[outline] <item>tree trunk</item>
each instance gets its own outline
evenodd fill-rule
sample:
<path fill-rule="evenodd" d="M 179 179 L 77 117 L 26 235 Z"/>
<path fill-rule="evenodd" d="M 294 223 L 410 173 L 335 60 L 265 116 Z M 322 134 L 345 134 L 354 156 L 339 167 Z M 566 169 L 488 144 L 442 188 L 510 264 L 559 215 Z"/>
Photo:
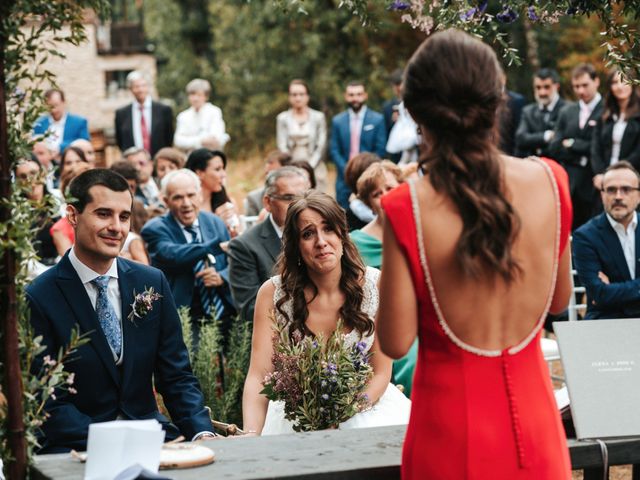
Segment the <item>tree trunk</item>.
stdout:
<path fill-rule="evenodd" d="M 537 32 L 533 28 L 532 24 L 526 17 L 523 21 L 525 37 L 526 41 L 526 57 L 527 61 L 531 66 L 533 71 L 535 72 L 540 69 L 540 61 L 538 53 L 538 49 L 539 47 L 538 43 Z"/>
<path fill-rule="evenodd" d="M 0 261 L 0 326 L 3 340 L 4 388 L 6 394 L 8 410 L 7 427 L 8 444 L 13 460 L 6 466 L 7 478 L 19 480 L 26 477 L 27 455 L 23 414 L 23 389 L 19 353 L 17 303 L 15 282 L 16 268 L 15 251 L 11 249 L 4 249 Z M 0 200 L 9 199 L 11 194 L 11 164 L 9 153 L 5 82 L 5 49 L 7 41 L 7 32 L 0 31 Z M 7 18 L 14 4 L 13 0 L 0 1 L 0 18 Z M 10 207 L 0 207 L 0 222 L 6 224 L 10 221 Z"/>

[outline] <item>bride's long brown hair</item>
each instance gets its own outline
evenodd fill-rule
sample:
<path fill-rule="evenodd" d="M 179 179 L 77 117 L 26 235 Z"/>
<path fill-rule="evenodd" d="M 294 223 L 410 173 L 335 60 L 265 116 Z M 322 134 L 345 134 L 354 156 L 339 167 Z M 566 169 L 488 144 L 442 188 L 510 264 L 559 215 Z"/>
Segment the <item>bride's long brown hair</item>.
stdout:
<path fill-rule="evenodd" d="M 455 204 L 463 222 L 463 228 L 456 247 L 456 256 L 464 273 L 474 278 L 499 275 L 508 283 L 512 282 L 521 270 L 512 252 L 512 246 L 520 228 L 520 219 L 505 195 L 503 174 L 496 142 L 496 127 L 497 111 L 502 102 L 504 85 L 502 78 L 502 71 L 495 54 L 491 48 L 468 34 L 453 29 L 435 34 L 425 41 L 413 55 L 406 70 L 403 99 L 410 114 L 427 134 L 427 146 L 420 159 L 420 165 L 435 190 L 444 193 Z"/>
<path fill-rule="evenodd" d="M 313 293 L 310 303 L 317 294 L 317 288 L 308 275 L 308 269 L 301 256 L 299 248 L 300 240 L 300 231 L 298 227 L 298 217 L 305 209 L 311 209 L 321 215 L 331 229 L 336 232 L 342 242 L 343 252 L 341 259 L 341 275 L 339 283 L 340 290 L 344 293 L 345 300 L 339 311 L 340 316 L 347 328 L 355 329 L 362 335 L 372 335 L 374 328 L 373 322 L 361 309 L 364 296 L 363 286 L 365 267 L 355 246 L 349 237 L 345 212 L 332 197 L 311 189 L 289 206 L 283 231 L 283 248 L 277 262 L 276 269 L 280 275 L 284 296 L 277 301 L 275 307 L 282 316 L 288 320 L 290 336 L 297 330 L 304 335 L 314 335 L 305 324 L 309 314 L 304 292 L 308 287 Z M 292 319 L 284 309 L 285 302 L 292 300 Z"/>

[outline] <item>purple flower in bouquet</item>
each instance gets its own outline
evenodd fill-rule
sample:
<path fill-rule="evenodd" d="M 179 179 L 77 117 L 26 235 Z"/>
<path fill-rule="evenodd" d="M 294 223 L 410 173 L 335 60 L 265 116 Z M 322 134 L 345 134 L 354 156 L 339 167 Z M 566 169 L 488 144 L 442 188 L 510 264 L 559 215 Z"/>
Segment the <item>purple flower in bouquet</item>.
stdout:
<path fill-rule="evenodd" d="M 138 294 L 137 295 L 134 289 L 134 301 L 131 305 L 132 309 L 128 316 L 128 320 L 132 321 L 135 325 L 136 318 L 141 319 L 153 310 L 153 302 L 154 302 L 163 296 L 154 291 L 153 287 L 151 287 Z"/>

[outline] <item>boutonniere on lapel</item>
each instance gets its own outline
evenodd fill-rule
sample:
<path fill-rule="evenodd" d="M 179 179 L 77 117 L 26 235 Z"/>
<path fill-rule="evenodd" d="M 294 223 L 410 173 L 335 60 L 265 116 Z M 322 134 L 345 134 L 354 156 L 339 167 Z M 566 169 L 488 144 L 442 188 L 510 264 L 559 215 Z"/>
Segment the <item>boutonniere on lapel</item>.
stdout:
<path fill-rule="evenodd" d="M 151 287 L 138 294 L 137 295 L 134 289 L 134 301 L 131 305 L 132 309 L 128 316 L 128 320 L 136 324 L 136 318 L 141 319 L 153 310 L 153 302 L 154 302 L 163 296 L 154 291 L 153 287 Z"/>

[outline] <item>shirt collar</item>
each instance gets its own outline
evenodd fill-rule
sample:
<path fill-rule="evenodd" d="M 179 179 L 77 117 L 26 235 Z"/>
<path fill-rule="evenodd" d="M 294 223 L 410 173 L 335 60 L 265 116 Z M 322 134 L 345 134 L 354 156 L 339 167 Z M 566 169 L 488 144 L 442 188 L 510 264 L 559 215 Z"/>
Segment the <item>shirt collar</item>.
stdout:
<path fill-rule="evenodd" d="M 64 124 L 66 121 L 67 117 L 67 113 L 65 112 L 61 118 L 57 122 L 50 114 L 50 123 L 53 124 Z"/>
<path fill-rule="evenodd" d="M 192 227 L 196 229 L 197 231 L 199 228 L 199 219 L 197 216 L 193 223 L 189 226 L 187 226 L 183 224 L 174 216 L 175 221 L 176 221 L 181 228 L 185 230 Z"/>
<path fill-rule="evenodd" d="M 145 108 L 146 109 L 151 107 L 152 100 L 150 95 L 148 95 L 142 104 L 143 108 Z M 139 110 L 139 105 L 140 105 L 134 98 L 134 104 Z"/>
<path fill-rule="evenodd" d="M 618 230 L 625 231 L 624 226 L 611 217 L 607 212 L 606 216 L 611 226 L 614 230 Z M 626 231 L 635 231 L 638 224 L 638 217 L 636 212 L 633 213 L 632 219 L 628 226 L 627 225 Z"/>
<path fill-rule="evenodd" d="M 82 283 L 86 284 L 103 275 L 96 272 L 79 260 L 75 253 L 75 247 L 72 247 L 69 253 L 69 260 L 79 277 Z M 118 279 L 117 259 L 114 259 L 108 271 L 104 275 Z"/>
<path fill-rule="evenodd" d="M 560 98 L 559 94 L 557 92 L 546 107 L 549 112 L 553 111 L 558 102 Z M 540 110 L 543 110 L 545 106 L 541 103 L 539 103 L 538 106 Z"/>
<path fill-rule="evenodd" d="M 269 214 L 269 217 L 268 217 L 276 233 L 279 238 L 282 239 L 283 234 L 283 230 L 277 225 L 271 214 Z"/>
<path fill-rule="evenodd" d="M 601 97 L 600 93 L 597 92 L 593 99 L 587 104 L 581 100 L 579 100 L 579 102 L 580 108 L 584 108 L 586 106 L 590 112 L 593 112 L 596 106 L 600 101 L 602 97 Z"/>
<path fill-rule="evenodd" d="M 357 113 L 351 108 L 348 109 L 349 114 L 349 118 L 356 117 L 359 119 L 363 119 L 366 113 L 367 108 L 364 104 L 359 111 Z"/>

